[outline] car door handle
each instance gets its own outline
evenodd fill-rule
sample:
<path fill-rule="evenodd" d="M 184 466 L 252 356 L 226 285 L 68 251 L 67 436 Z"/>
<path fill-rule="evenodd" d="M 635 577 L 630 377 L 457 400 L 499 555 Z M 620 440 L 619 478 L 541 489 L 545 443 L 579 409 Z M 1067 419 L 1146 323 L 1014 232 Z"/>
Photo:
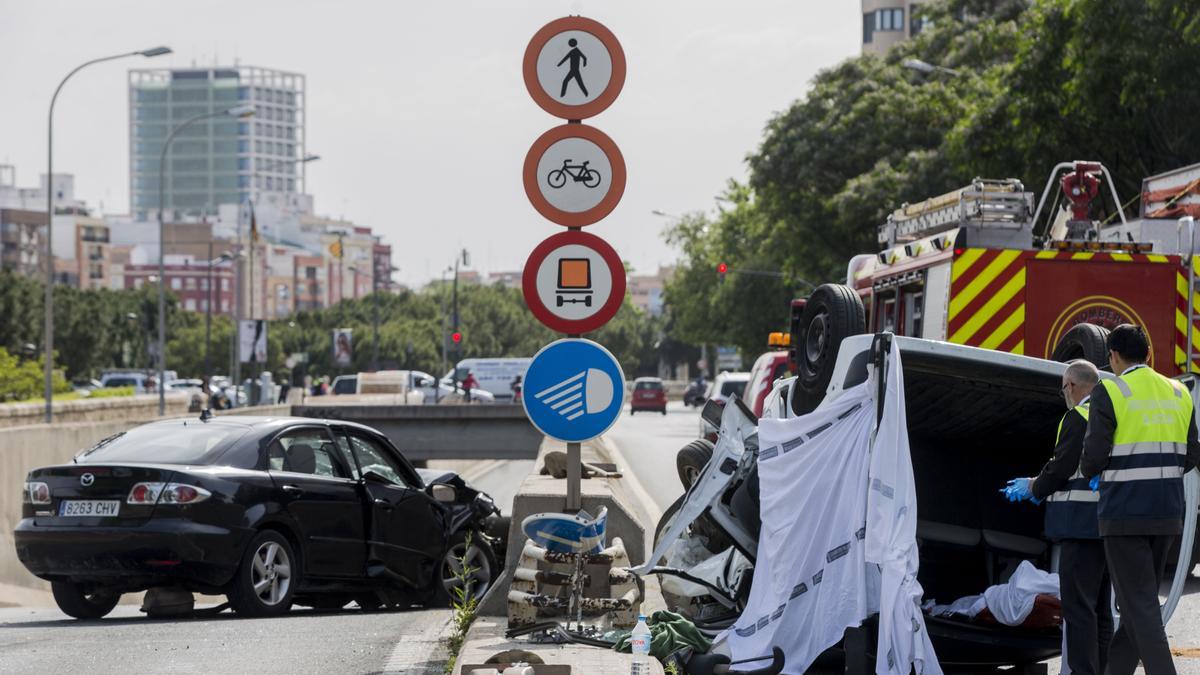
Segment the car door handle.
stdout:
<path fill-rule="evenodd" d="M 304 490 L 298 486 L 294 485 L 282 485 L 282 490 L 286 493 L 292 496 L 299 496 L 303 494 Z"/>
<path fill-rule="evenodd" d="M 373 500 L 375 505 L 383 509 L 388 511 L 393 510 L 394 506 L 392 503 L 384 499 L 377 498 Z"/>

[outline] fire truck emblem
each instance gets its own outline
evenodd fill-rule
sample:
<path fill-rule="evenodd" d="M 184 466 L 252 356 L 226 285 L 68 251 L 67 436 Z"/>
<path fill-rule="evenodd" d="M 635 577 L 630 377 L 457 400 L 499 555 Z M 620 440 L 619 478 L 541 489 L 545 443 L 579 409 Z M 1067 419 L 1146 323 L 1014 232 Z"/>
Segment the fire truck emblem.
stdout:
<path fill-rule="evenodd" d="M 1045 354 L 1050 355 L 1061 338 L 1072 327 L 1081 323 L 1092 323 L 1110 330 L 1123 323 L 1130 323 L 1145 326 L 1140 316 L 1128 304 L 1114 297 L 1097 295 L 1085 297 L 1076 301 L 1063 310 L 1051 325 L 1047 338 Z M 1154 347 L 1152 337 L 1147 336 L 1151 340 L 1149 364 L 1153 366 Z"/>

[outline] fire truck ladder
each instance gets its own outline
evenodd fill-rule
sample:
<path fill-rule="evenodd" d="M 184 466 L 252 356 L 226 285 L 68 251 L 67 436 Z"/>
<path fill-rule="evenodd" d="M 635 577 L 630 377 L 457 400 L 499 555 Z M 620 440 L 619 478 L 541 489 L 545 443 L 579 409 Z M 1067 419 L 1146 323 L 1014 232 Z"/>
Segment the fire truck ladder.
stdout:
<path fill-rule="evenodd" d="M 975 178 L 970 185 L 915 204 L 904 204 L 890 215 L 886 223 L 878 229 L 879 244 L 889 247 L 934 235 L 961 227 L 994 228 L 1017 230 L 1030 226 L 1034 195 L 1024 192 L 1023 184 L 1017 179 L 991 179 Z"/>

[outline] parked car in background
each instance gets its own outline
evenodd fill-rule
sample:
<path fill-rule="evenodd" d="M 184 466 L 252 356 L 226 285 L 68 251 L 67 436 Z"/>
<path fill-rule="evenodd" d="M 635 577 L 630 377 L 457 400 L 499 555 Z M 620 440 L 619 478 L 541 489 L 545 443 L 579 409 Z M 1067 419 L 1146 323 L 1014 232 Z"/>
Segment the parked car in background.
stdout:
<path fill-rule="evenodd" d="M 415 371 L 409 371 L 413 390 L 421 392 L 424 396 L 424 404 L 434 404 L 442 402 L 457 402 L 464 399 L 464 393 L 461 387 L 456 389 L 451 380 L 445 380 L 438 382 L 430 373 Z M 477 388 L 472 391 L 472 401 L 478 403 L 495 403 L 496 397 L 489 391 L 481 388 Z"/>
<path fill-rule="evenodd" d="M 355 375 L 340 375 L 334 378 L 331 384 L 329 393 L 332 395 L 344 395 L 357 393 L 358 383 L 358 377 L 356 373 Z"/>
<path fill-rule="evenodd" d="M 100 383 L 103 388 L 113 388 L 132 387 L 135 394 L 143 394 L 147 393 L 149 376 L 143 373 L 137 372 L 129 372 L 125 373 L 114 373 L 106 374 L 101 377 Z"/>
<path fill-rule="evenodd" d="M 717 375 L 705 396 L 709 399 L 726 400 L 731 397 L 741 398 L 750 379 L 750 372 L 730 372 L 726 371 Z"/>
<path fill-rule="evenodd" d="M 473 570 L 467 592 L 480 598 L 500 572 L 488 526 L 498 511 L 489 496 L 474 489 L 453 472 L 416 470 L 384 434 L 363 425 L 321 419 L 204 415 L 145 424 L 103 440 L 65 464 L 31 470 L 24 483 L 22 517 L 13 533 L 18 559 L 32 573 L 50 583 L 57 604 L 68 616 L 92 620 L 108 615 L 123 594 L 161 587 L 227 596 L 236 612 L 251 616 L 275 616 L 295 604 L 334 610 L 354 601 L 363 608 L 406 607 L 413 603 L 447 605 L 460 581 L 452 572 L 467 563 Z"/>
<path fill-rule="evenodd" d="M 631 415 L 639 411 L 646 411 L 659 412 L 665 416 L 667 409 L 667 398 L 663 381 L 656 377 L 640 377 L 634 380 L 631 395 L 630 411 Z"/>
<path fill-rule="evenodd" d="M 757 359 L 751 369 L 748 382 L 741 397 L 744 403 L 753 411 L 756 416 L 761 416 L 765 399 L 772 389 L 774 382 L 780 378 L 789 376 L 788 363 L 788 352 L 784 350 L 766 352 Z"/>

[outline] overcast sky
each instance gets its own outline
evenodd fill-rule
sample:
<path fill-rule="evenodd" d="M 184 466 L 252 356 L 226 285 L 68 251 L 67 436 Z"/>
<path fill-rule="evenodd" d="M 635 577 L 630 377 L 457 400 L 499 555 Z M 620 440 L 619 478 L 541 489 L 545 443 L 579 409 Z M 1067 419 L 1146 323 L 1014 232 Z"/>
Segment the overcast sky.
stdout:
<path fill-rule="evenodd" d="M 586 122 L 606 132 L 624 153 L 629 183 L 616 211 L 587 230 L 605 238 L 642 273 L 676 258 L 659 236 L 668 220 L 650 214 L 656 209 L 673 214 L 712 209 L 728 178 L 746 177 L 745 155 L 757 146 L 767 120 L 805 92 L 814 73 L 860 51 L 860 3 L 854 0 L 609 0 L 481 0 L 446 2 L 380 1 L 246 0 L 0 0 L 0 162 L 17 165 L 18 185 L 33 186 L 45 168 L 46 109 L 55 85 L 68 70 L 89 58 L 165 44 L 177 53 L 153 59 L 134 58 L 95 66 L 74 77 L 58 100 L 56 115 L 55 171 L 75 173 L 77 196 L 111 214 L 129 211 L 127 68 L 228 65 L 235 62 L 306 74 L 308 151 L 323 158 L 309 165 L 309 187 L 319 213 L 345 217 L 372 228 L 392 244 L 400 281 L 415 285 L 439 274 L 463 245 L 471 251 L 473 267 L 486 271 L 516 270 L 540 240 L 562 229 L 536 214 L 523 192 L 520 171 L 528 147 L 543 132 L 561 122 L 536 106 L 522 84 L 521 59 L 528 39 L 549 20 L 575 13 L 603 22 L 621 40 L 629 71 L 623 93 L 609 109 Z"/>

